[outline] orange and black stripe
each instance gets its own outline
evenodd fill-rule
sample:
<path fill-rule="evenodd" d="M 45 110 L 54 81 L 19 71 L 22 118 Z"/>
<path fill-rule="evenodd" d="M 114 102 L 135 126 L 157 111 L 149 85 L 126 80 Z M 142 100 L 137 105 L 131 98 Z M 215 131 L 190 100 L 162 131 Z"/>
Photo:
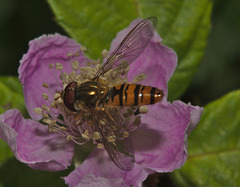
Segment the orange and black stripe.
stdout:
<path fill-rule="evenodd" d="M 113 106 L 138 106 L 143 105 L 154 104 L 160 101 L 164 95 L 162 90 L 159 89 L 154 87 L 141 85 L 139 84 L 121 84 L 123 85 L 118 85 L 113 87 L 110 91 L 110 97 L 107 104 Z"/>

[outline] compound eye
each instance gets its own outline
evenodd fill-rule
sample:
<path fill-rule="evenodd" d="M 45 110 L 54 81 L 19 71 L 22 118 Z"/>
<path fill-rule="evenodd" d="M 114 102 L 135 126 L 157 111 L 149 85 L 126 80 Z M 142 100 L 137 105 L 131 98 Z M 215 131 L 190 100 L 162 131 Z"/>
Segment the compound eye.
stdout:
<path fill-rule="evenodd" d="M 75 107 L 74 109 L 75 93 L 75 89 L 77 85 L 77 82 L 74 81 L 74 82 L 69 83 L 66 87 L 64 91 L 63 100 L 66 107 L 71 111 L 76 111 Z"/>

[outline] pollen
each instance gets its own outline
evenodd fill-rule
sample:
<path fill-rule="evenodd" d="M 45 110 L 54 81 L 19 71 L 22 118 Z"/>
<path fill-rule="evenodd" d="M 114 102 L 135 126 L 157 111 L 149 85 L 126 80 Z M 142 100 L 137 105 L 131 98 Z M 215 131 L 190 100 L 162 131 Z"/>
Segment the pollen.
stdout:
<path fill-rule="evenodd" d="M 129 132 L 126 131 L 123 133 L 123 137 L 126 138 L 129 136 Z"/>
<path fill-rule="evenodd" d="M 85 132 L 81 134 L 84 139 L 89 140 L 90 139 L 89 135 L 89 131 L 87 130 L 85 130 Z"/>
<path fill-rule="evenodd" d="M 98 143 L 97 146 L 98 149 L 104 149 L 104 145 L 102 143 Z"/>
<path fill-rule="evenodd" d="M 85 46 L 81 46 L 80 49 L 80 51 L 84 51 L 83 52 L 87 50 L 87 47 Z"/>
<path fill-rule="evenodd" d="M 63 99 L 62 98 L 58 98 L 56 102 L 59 104 L 63 104 Z"/>
<path fill-rule="evenodd" d="M 43 119 L 42 121 L 47 124 L 51 126 L 54 124 L 55 124 L 53 120 L 49 119 Z"/>
<path fill-rule="evenodd" d="M 34 107 L 34 112 L 38 114 L 42 114 L 43 111 L 42 108 L 36 107 L 35 109 Z"/>
<path fill-rule="evenodd" d="M 72 57 L 73 55 L 73 53 L 68 53 L 67 55 L 68 57 Z"/>
<path fill-rule="evenodd" d="M 60 93 L 55 93 L 54 96 L 54 100 L 58 100 L 60 97 L 61 99 L 61 97 Z"/>
<path fill-rule="evenodd" d="M 72 64 L 71 62 L 72 69 L 77 70 L 79 67 L 79 62 L 77 60 L 73 60 Z"/>
<path fill-rule="evenodd" d="M 48 88 L 48 85 L 45 81 L 42 85 L 43 87 Z"/>
<path fill-rule="evenodd" d="M 58 70 L 62 70 L 63 68 L 62 64 L 60 63 L 56 63 L 56 69 Z"/>
<path fill-rule="evenodd" d="M 148 111 L 148 107 L 146 106 L 142 106 L 139 108 L 139 112 L 142 114 L 146 114 Z"/>
<path fill-rule="evenodd" d="M 44 119 L 50 118 L 48 117 L 50 116 L 46 113 L 44 113 L 42 114 Z"/>
<path fill-rule="evenodd" d="M 58 128 L 62 131 L 66 131 L 67 130 L 66 127 L 61 126 L 61 127 Z"/>
<path fill-rule="evenodd" d="M 100 139 L 100 135 L 99 132 L 93 132 L 92 135 L 92 139 L 95 140 L 99 140 Z"/>
<path fill-rule="evenodd" d="M 66 139 L 68 140 L 66 141 L 69 141 L 73 139 L 71 135 L 68 135 Z"/>
<path fill-rule="evenodd" d="M 58 106 L 58 105 L 56 101 L 53 101 L 51 104 L 51 108 L 56 108 L 57 110 Z"/>
<path fill-rule="evenodd" d="M 91 138 L 85 134 L 81 134 L 84 139 L 89 140 Z"/>
<path fill-rule="evenodd" d="M 115 142 L 116 138 L 116 136 L 114 135 L 110 135 L 107 139 L 107 141 L 111 143 Z"/>
<path fill-rule="evenodd" d="M 44 99 L 44 100 L 48 100 L 48 95 L 45 93 L 42 94 L 42 95 Z"/>
<path fill-rule="evenodd" d="M 44 103 L 42 106 L 42 109 L 48 112 L 51 112 L 50 108 L 46 105 Z"/>
<path fill-rule="evenodd" d="M 49 64 L 49 69 L 52 69 L 54 66 L 54 64 Z"/>
<path fill-rule="evenodd" d="M 103 58 L 107 57 L 108 53 L 108 50 L 106 49 L 104 49 L 101 54 Z"/>
<path fill-rule="evenodd" d="M 99 120 L 99 121 L 101 125 L 105 125 L 106 123 L 106 119 L 104 118 L 102 119 Z"/>

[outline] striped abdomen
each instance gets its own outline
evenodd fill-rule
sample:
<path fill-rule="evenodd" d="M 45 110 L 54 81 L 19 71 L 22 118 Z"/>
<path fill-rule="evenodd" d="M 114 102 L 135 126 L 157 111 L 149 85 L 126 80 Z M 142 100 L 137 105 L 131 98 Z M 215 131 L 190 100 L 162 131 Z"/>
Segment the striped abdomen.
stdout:
<path fill-rule="evenodd" d="M 164 95 L 162 90 L 159 89 L 154 87 L 141 85 L 139 84 L 121 84 L 123 85 L 118 85 L 111 88 L 110 93 L 110 97 L 108 101 L 108 105 L 115 106 L 130 106 L 154 104 L 160 101 Z"/>

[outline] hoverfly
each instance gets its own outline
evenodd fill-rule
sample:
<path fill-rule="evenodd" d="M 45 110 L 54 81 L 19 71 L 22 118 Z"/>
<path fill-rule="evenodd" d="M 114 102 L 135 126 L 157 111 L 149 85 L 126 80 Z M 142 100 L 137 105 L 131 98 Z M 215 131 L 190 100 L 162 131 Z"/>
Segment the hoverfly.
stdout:
<path fill-rule="evenodd" d="M 107 126 L 115 126 L 117 125 L 107 110 L 99 110 L 96 108 L 100 105 L 106 107 L 110 106 L 114 107 L 121 106 L 126 107 L 154 104 L 160 101 L 164 95 L 162 90 L 157 88 L 138 84 L 128 84 L 116 85 L 112 87 L 108 87 L 97 80 L 103 75 L 110 70 L 120 66 L 122 62 L 127 62 L 129 65 L 134 62 L 143 51 L 149 43 L 154 34 L 157 22 L 157 17 L 150 17 L 143 20 L 134 27 L 126 36 L 118 46 L 103 64 L 97 72 L 92 80 L 84 82 L 79 85 L 74 81 L 69 83 L 65 88 L 62 94 L 62 96 L 65 106 L 71 111 L 76 113 L 80 110 L 79 106 L 85 107 L 90 114 L 96 128 L 101 136 L 101 141 L 113 162 L 121 169 L 126 171 L 131 170 L 133 166 L 134 158 L 132 151 L 125 148 L 125 147 L 120 141 L 116 140 L 114 142 L 110 143 L 105 136 L 108 130 Z M 102 126 L 99 121 L 103 116 L 107 125 Z"/>

